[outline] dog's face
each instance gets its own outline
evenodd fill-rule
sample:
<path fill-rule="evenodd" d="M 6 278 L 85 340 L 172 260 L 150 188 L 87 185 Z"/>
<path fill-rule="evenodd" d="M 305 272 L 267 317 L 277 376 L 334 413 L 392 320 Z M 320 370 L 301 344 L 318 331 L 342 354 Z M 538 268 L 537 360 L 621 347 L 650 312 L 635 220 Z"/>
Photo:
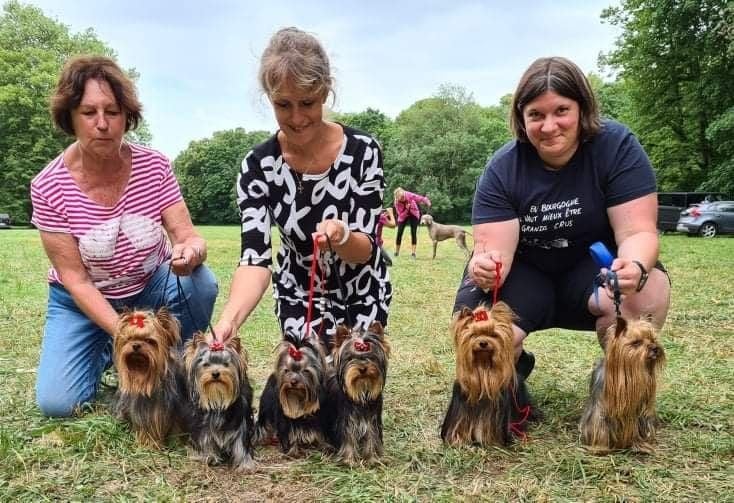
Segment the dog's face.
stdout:
<path fill-rule="evenodd" d="M 286 334 L 278 349 L 278 355 L 274 372 L 277 382 L 279 402 L 285 416 L 294 419 L 313 414 L 319 410 L 321 406 L 319 397 L 324 386 L 326 367 L 325 352 L 322 344 L 318 338 L 308 337 L 303 340 Z"/>
<path fill-rule="evenodd" d="M 385 338 L 383 327 L 379 321 L 374 321 L 367 330 L 351 330 L 342 325 L 337 327 L 333 351 L 334 365 L 343 389 L 352 402 L 363 403 L 374 400 L 380 397 L 385 384 L 390 347 Z"/>
<path fill-rule="evenodd" d="M 499 302 L 490 309 L 482 305 L 473 310 L 464 308 L 456 314 L 451 326 L 456 352 L 456 367 L 457 379 L 471 404 L 485 396 L 493 398 L 515 378 L 513 333 L 512 326 L 514 314 L 504 302 Z"/>
<path fill-rule="evenodd" d="M 156 313 L 145 310 L 126 311 L 119 317 L 114 336 L 114 361 L 120 377 L 120 390 L 128 393 L 150 397 L 167 373 L 171 351 L 180 341 L 180 329 L 178 321 L 164 307 Z"/>
<path fill-rule="evenodd" d="M 425 215 L 422 215 L 420 220 L 420 224 L 429 226 L 433 224 L 434 222 L 432 216 L 427 214 L 423 214 Z"/>
<path fill-rule="evenodd" d="M 605 341 L 608 368 L 626 369 L 627 375 L 632 375 L 634 369 L 651 374 L 655 374 L 661 370 L 665 362 L 665 354 L 663 348 L 659 343 L 655 329 L 651 322 L 642 319 L 632 321 L 628 321 L 621 317 L 618 317 L 615 324 L 608 328 Z M 640 379 L 646 379 L 642 375 Z"/>
<path fill-rule="evenodd" d="M 247 368 L 246 357 L 242 355 L 239 337 L 230 338 L 224 345 L 209 345 L 203 332 L 197 332 L 186 345 L 184 355 L 184 360 L 191 399 L 203 410 L 224 410 L 231 406 L 239 398 L 241 386 L 247 379 Z"/>

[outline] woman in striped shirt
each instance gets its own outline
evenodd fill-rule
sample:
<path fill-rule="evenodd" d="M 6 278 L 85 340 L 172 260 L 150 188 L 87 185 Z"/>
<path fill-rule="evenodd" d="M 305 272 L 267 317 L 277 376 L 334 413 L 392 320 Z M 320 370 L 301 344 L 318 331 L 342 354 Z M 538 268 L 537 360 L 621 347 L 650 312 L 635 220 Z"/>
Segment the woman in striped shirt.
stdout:
<path fill-rule="evenodd" d="M 103 57 L 78 57 L 65 64 L 52 101 L 53 120 L 60 129 L 77 139 L 43 169 L 30 184 L 33 209 L 32 223 L 39 229 L 42 242 L 52 266 L 49 272 L 49 300 L 37 380 L 37 402 L 46 416 L 69 416 L 80 405 L 94 398 L 103 371 L 111 365 L 112 337 L 120 311 L 126 308 L 158 308 L 166 305 L 181 322 L 183 339 L 189 338 L 195 330 L 205 329 L 210 318 L 217 292 L 216 279 L 203 264 L 206 257 L 206 243 L 195 230 L 168 160 L 158 152 L 123 140 L 123 136 L 143 119 L 133 83 L 110 58 Z M 179 297 L 176 281 L 168 278 L 169 269 L 181 279 L 185 300 Z"/>

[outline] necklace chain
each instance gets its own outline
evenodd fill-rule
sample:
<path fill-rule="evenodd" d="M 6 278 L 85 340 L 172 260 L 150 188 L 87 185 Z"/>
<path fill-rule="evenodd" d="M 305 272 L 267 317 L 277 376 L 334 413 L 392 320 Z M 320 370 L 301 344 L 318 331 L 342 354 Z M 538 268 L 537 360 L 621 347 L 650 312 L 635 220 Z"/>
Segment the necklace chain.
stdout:
<path fill-rule="evenodd" d="M 307 163 L 306 167 L 302 173 L 299 173 L 289 162 L 289 166 L 293 174 L 297 184 L 297 188 L 298 192 L 302 194 L 304 192 L 304 188 L 303 183 L 305 175 L 310 174 L 316 165 L 316 155 L 320 149 L 324 142 L 324 138 L 322 135 L 314 151 L 316 154 L 313 153 L 311 154 L 309 163 Z M 293 157 L 292 152 L 288 157 Z"/>

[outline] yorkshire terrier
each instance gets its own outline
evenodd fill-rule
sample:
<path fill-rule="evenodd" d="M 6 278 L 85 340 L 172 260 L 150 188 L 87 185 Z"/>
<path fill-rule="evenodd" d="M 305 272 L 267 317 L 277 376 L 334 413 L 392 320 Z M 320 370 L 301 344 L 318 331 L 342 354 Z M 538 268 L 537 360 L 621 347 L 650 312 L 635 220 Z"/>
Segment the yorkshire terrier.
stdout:
<path fill-rule="evenodd" d="M 252 406 L 253 391 L 247 376 L 247 361 L 242 352 L 239 338 L 234 337 L 223 343 L 216 340 L 208 342 L 204 334 L 198 331 L 185 347 L 184 357 L 191 414 L 191 442 L 196 456 L 208 464 L 229 463 L 234 469 L 249 472 L 254 471 L 253 448 L 254 422 Z"/>
<path fill-rule="evenodd" d="M 332 351 L 335 372 L 330 376 L 327 387 L 328 391 L 328 433 L 330 442 L 337 452 L 337 457 L 352 466 L 360 461 L 371 462 L 377 460 L 383 453 L 383 427 L 382 423 L 383 391 L 386 380 L 390 347 L 385 337 L 383 327 L 379 321 L 375 321 L 365 330 L 350 330 L 342 325 L 338 326 Z"/>
<path fill-rule="evenodd" d="M 539 418 L 534 409 L 523 378 L 515 369 L 512 325 L 514 314 L 504 302 L 498 302 L 490 310 L 482 304 L 473 310 L 465 307 L 454 315 L 451 326 L 456 354 L 456 377 L 453 388 L 452 398 L 441 429 L 441 438 L 446 444 L 454 446 L 469 444 L 488 445 L 508 445 L 515 436 L 524 437 L 525 422 Z"/>
<path fill-rule="evenodd" d="M 186 391 L 180 359 L 180 329 L 178 321 L 164 307 L 155 312 L 144 310 L 126 311 L 120 315 L 114 335 L 114 363 L 119 375 L 119 386 L 116 399 L 116 408 L 118 417 L 130 423 L 139 444 L 151 447 L 162 448 L 169 433 L 183 429 L 186 422 L 182 420 L 181 405 Z"/>
<path fill-rule="evenodd" d="M 605 341 L 605 357 L 596 363 L 590 380 L 590 396 L 580 422 L 581 441 L 594 453 L 604 453 L 622 449 L 631 449 L 636 452 L 651 453 L 654 449 L 656 430 L 656 397 L 657 379 L 665 363 L 665 353 L 657 338 L 656 332 L 652 324 L 645 320 L 627 321 L 619 316 L 614 324 L 607 331 Z"/>
<path fill-rule="evenodd" d="M 276 364 L 273 372 L 268 379 L 260 399 L 256 436 L 258 444 L 269 444 L 275 434 L 282 451 L 290 456 L 300 456 L 303 449 L 320 448 L 326 445 L 323 410 L 325 399 L 325 386 L 328 369 L 323 343 L 316 337 L 307 337 L 303 339 L 287 334 L 279 346 Z"/>

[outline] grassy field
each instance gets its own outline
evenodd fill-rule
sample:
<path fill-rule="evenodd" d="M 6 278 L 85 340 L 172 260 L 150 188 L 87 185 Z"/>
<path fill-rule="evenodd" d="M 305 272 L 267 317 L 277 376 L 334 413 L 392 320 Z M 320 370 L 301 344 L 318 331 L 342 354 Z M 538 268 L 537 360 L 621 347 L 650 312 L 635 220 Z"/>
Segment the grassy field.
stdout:
<path fill-rule="evenodd" d="M 439 245 L 439 259 L 432 261 L 426 231 L 420 228 L 417 262 L 400 255 L 391 271 L 395 291 L 388 330 L 393 352 L 385 399 L 385 463 L 369 468 L 346 468 L 317 453 L 305 459 L 288 459 L 272 448 L 257 450 L 258 472 L 242 476 L 221 468 L 209 468 L 187 458 L 185 446 L 177 442 L 161 453 L 137 447 L 127 427 L 111 417 L 109 393 L 101 393 L 99 401 L 74 420 L 43 419 L 34 402 L 35 368 L 38 362 L 47 291 L 45 280 L 47 261 L 35 230 L 0 231 L 0 501 L 85 500 L 164 500 L 211 501 L 292 500 L 485 500 L 734 501 L 734 337 L 734 238 L 705 240 L 670 234 L 662 237 L 662 258 L 673 278 L 673 306 L 661 337 L 669 358 L 657 399 L 662 422 L 657 453 L 648 457 L 625 453 L 594 457 L 580 447 L 576 426 L 586 397 L 589 371 L 600 350 L 592 333 L 551 330 L 531 335 L 526 346 L 537 355 L 537 366 L 528 383 L 545 416 L 544 422 L 530 429 L 528 441 L 505 448 L 445 448 L 437 435 L 448 401 L 454 373 L 453 352 L 447 329 L 454 294 L 465 258 L 450 241 Z M 273 362 L 272 349 L 280 336 L 272 312 L 272 297 L 268 295 L 241 332 L 250 355 L 251 378 L 258 396 Z M 201 229 L 209 243 L 209 263 L 221 282 L 217 312 L 226 298 L 239 247 L 237 227 L 206 227 Z M 392 230 L 386 229 L 387 241 L 392 242 Z"/>

